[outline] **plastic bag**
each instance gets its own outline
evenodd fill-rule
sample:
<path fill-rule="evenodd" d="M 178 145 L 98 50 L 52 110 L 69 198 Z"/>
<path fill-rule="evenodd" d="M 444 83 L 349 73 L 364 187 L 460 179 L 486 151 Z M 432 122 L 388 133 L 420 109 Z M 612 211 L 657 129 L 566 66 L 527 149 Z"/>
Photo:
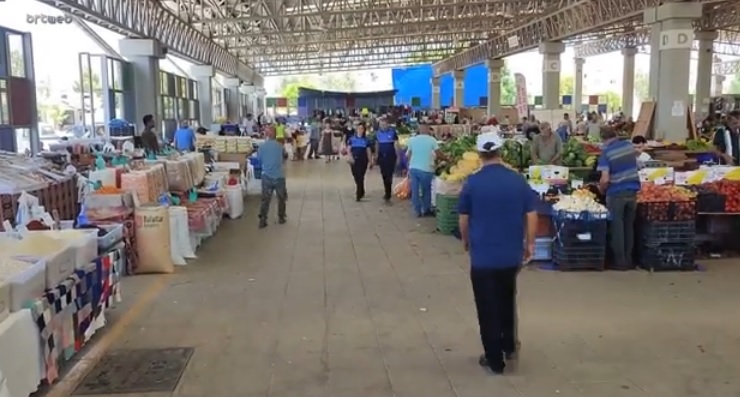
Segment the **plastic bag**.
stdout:
<path fill-rule="evenodd" d="M 197 258 L 191 239 L 188 224 L 187 208 L 178 206 L 178 207 L 169 207 L 170 220 L 175 222 L 176 240 L 179 254 L 186 259 L 192 259 Z"/>
<path fill-rule="evenodd" d="M 187 264 L 185 257 L 181 254 L 180 247 L 181 240 L 178 236 L 179 231 L 178 227 L 177 218 L 171 209 L 169 212 L 169 224 L 170 246 L 170 254 L 173 264 L 177 266 L 183 266 Z"/>
<path fill-rule="evenodd" d="M 15 220 L 16 222 L 16 226 L 24 226 L 29 223 L 33 219 L 32 215 L 32 211 L 34 207 L 39 207 L 39 202 L 38 198 L 31 195 L 24 191 L 23 191 L 18 199 L 18 208 Z"/>
<path fill-rule="evenodd" d="M 284 146 L 284 152 L 287 153 L 289 159 L 293 159 L 294 155 L 294 149 L 292 144 L 290 143 L 286 143 Z"/>
<path fill-rule="evenodd" d="M 230 219 L 235 219 L 241 217 L 244 211 L 244 203 L 243 199 L 241 186 L 237 185 L 232 186 L 227 186 L 225 192 L 225 196 L 228 202 L 228 206 L 227 213 Z"/>
<path fill-rule="evenodd" d="M 399 199 L 404 200 L 410 198 L 410 185 L 408 177 L 405 178 L 394 187 L 394 195 Z"/>
<path fill-rule="evenodd" d="M 260 195 L 262 191 L 261 180 L 256 178 L 254 172 L 254 168 L 250 161 L 247 164 L 247 172 L 245 184 L 246 184 L 246 195 Z"/>

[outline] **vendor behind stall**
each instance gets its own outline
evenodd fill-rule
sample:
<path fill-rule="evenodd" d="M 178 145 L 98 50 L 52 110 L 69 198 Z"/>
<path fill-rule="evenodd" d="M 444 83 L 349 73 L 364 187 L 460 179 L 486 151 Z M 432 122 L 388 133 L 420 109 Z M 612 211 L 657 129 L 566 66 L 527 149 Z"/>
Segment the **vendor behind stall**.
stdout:
<path fill-rule="evenodd" d="M 610 244 L 614 261 L 614 268 L 625 270 L 631 268 L 635 238 L 634 233 L 637 206 L 636 197 L 637 193 L 640 189 L 640 182 L 638 171 L 637 155 L 631 142 L 618 139 L 616 132 L 612 127 L 601 127 L 601 136 L 604 146 L 598 161 L 598 169 L 601 173 L 600 182 L 600 189 L 606 196 L 607 207 L 611 216 L 610 235 Z"/>
<path fill-rule="evenodd" d="M 716 131 L 714 136 L 713 143 L 722 163 L 729 165 L 737 165 L 740 160 L 740 143 L 738 139 L 740 138 L 740 111 L 734 111 L 728 114 L 726 121 L 726 125 L 719 127 Z"/>
<path fill-rule="evenodd" d="M 540 123 L 540 134 L 534 137 L 531 146 L 531 151 L 532 161 L 537 165 L 559 165 L 562 157 L 563 149 L 562 139 L 558 136 L 554 134 L 551 125 L 547 122 Z"/>
<path fill-rule="evenodd" d="M 652 160 L 652 158 L 649 154 L 644 151 L 647 150 L 647 139 L 643 136 L 639 135 L 632 138 L 632 142 L 635 149 L 637 153 L 637 159 L 639 163 L 644 163 L 644 162 Z"/>
<path fill-rule="evenodd" d="M 160 150 L 159 141 L 156 134 L 154 129 L 155 125 L 155 121 L 153 115 L 148 114 L 143 117 L 144 130 L 141 135 L 141 146 L 148 152 L 157 154 Z"/>

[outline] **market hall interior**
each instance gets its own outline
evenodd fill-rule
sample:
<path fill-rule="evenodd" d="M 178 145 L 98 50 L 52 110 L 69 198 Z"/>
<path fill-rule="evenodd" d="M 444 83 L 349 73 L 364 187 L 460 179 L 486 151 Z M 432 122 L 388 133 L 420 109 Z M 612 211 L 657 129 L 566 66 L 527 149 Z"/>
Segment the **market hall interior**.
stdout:
<path fill-rule="evenodd" d="M 257 230 L 256 197 L 248 197 L 245 217 L 224 223 L 218 234 L 204 245 L 198 258 L 173 274 L 125 277 L 123 286 L 127 299 L 109 314 L 110 325 L 95 337 L 89 349 L 47 394 L 53 396 L 70 395 L 105 353 L 121 349 L 191 347 L 195 350 L 175 390 L 158 395 L 206 396 L 740 396 L 740 326 L 736 314 L 739 305 L 737 260 L 705 261 L 705 271 L 650 274 L 646 272 L 558 272 L 527 268 L 519 278 L 520 338 L 523 346 L 519 361 L 502 376 L 491 376 L 477 365 L 480 343 L 465 254 L 458 240 L 434 233 L 434 219 L 415 219 L 406 203 L 382 206 L 381 181 L 377 171 L 368 175 L 369 201 L 355 203 L 351 176 L 346 164 L 305 161 L 288 164 L 288 223 Z"/>

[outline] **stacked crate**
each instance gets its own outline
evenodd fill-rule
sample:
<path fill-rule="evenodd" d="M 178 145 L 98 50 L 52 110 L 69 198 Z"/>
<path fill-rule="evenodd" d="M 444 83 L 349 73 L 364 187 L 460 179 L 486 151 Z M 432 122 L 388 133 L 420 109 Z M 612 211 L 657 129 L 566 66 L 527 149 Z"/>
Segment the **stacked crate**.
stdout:
<path fill-rule="evenodd" d="M 638 204 L 638 217 L 637 236 L 635 240 L 638 264 L 641 268 L 652 271 L 681 270 L 695 270 L 696 238 L 696 202 L 671 202 L 667 204 L 644 203 Z"/>
<path fill-rule="evenodd" d="M 562 271 L 583 270 L 603 270 L 605 265 L 607 241 L 608 213 L 598 213 L 586 212 L 576 213 L 556 211 L 553 216 L 553 221 L 555 229 L 555 237 L 553 241 L 552 259 L 554 268 Z"/>
<path fill-rule="evenodd" d="M 436 199 L 436 219 L 437 229 L 440 233 L 448 235 L 455 233 L 459 226 L 458 221 L 459 216 L 457 209 L 459 198 L 458 196 L 454 196 L 437 194 Z"/>

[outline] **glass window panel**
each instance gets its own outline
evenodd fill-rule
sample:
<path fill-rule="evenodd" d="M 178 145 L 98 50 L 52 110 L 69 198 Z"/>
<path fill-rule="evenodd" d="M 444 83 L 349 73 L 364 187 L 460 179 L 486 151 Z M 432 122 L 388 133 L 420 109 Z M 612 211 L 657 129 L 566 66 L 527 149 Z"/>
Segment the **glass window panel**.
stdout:
<path fill-rule="evenodd" d="M 181 98 L 188 98 L 187 79 L 180 77 L 179 80 L 179 91 L 180 89 L 178 96 Z"/>
<path fill-rule="evenodd" d="M 121 92 L 114 92 L 113 95 L 113 99 L 115 104 L 114 107 L 114 118 L 122 119 L 124 115 L 124 94 Z"/>
<path fill-rule="evenodd" d="M 114 72 L 113 60 L 108 58 L 106 58 L 107 63 L 106 64 L 107 72 L 108 88 L 112 90 L 113 89 L 115 89 Z"/>
<path fill-rule="evenodd" d="M 188 102 L 189 106 L 189 115 L 191 119 L 199 119 L 199 105 L 198 101 L 196 101 L 192 100 Z"/>
<path fill-rule="evenodd" d="M 167 76 L 164 72 L 160 72 L 160 89 L 161 95 L 167 95 Z"/>
<path fill-rule="evenodd" d="M 112 88 L 116 90 L 123 90 L 123 65 L 122 61 L 115 59 L 111 59 L 113 63 L 112 69 L 113 81 L 114 79 Z"/>
<path fill-rule="evenodd" d="M 26 71 L 26 65 L 23 36 L 18 34 L 6 34 L 7 42 L 7 51 L 9 56 L 10 76 L 15 77 L 21 77 L 25 78 L 27 76 Z"/>
<path fill-rule="evenodd" d="M 192 119 L 192 117 L 189 112 L 188 101 L 188 100 L 184 98 L 180 98 L 179 100 L 178 98 L 178 104 L 179 114 L 178 119 Z"/>
<path fill-rule="evenodd" d="M 0 79 L 0 90 L 3 90 L 7 88 L 7 82 L 6 80 Z"/>
<path fill-rule="evenodd" d="M 0 125 L 10 125 L 10 118 L 9 114 L 8 103 L 7 92 L 0 91 Z"/>
<path fill-rule="evenodd" d="M 19 154 L 25 154 L 26 150 L 31 151 L 31 133 L 30 128 L 15 128 L 16 149 Z"/>

